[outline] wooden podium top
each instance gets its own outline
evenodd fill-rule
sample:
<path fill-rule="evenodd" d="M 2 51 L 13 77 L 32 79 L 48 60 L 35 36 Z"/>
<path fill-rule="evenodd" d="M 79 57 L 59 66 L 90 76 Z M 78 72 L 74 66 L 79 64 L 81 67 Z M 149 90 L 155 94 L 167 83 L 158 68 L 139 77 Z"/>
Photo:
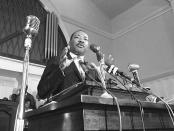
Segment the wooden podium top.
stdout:
<path fill-rule="evenodd" d="M 113 99 L 114 98 L 103 98 L 98 96 L 80 95 L 76 95 L 70 98 L 67 98 L 63 100 L 62 101 L 49 103 L 42 107 L 38 109 L 32 111 L 26 112 L 25 116 L 28 117 L 32 116 L 33 115 L 38 115 L 44 113 L 50 112 L 55 110 L 59 110 L 68 107 L 80 105 L 94 105 L 94 103 L 97 107 L 97 105 L 104 106 L 111 106 L 115 105 Z M 143 108 L 153 109 L 162 110 L 167 110 L 165 105 L 162 103 L 154 103 L 150 102 L 140 101 Z M 118 102 L 121 108 L 123 107 L 132 108 L 139 108 L 139 107 L 138 103 L 134 100 L 129 99 L 118 99 Z M 171 108 L 174 109 L 174 105 L 171 105 Z"/>
<path fill-rule="evenodd" d="M 28 112 L 24 115 L 27 117 L 32 115 L 41 114 L 47 112 L 49 112 L 55 110 L 59 110 L 64 108 L 69 107 L 76 105 L 83 105 L 88 104 L 104 106 L 113 106 L 114 104 L 113 98 L 103 98 L 98 95 L 99 94 L 101 94 L 102 90 L 102 88 L 87 84 L 81 83 L 77 83 L 79 84 L 74 85 L 67 89 L 54 96 L 53 99 L 54 101 L 43 106 L 38 109 L 31 111 Z M 139 108 L 139 104 L 134 100 L 128 92 L 124 90 L 120 90 L 110 89 L 111 92 L 118 98 L 118 102 L 121 108 L 122 107 L 135 107 Z M 145 101 L 144 97 L 148 95 L 147 93 L 133 91 L 132 94 L 138 99 L 141 104 L 143 108 L 158 109 L 166 109 L 166 106 L 162 103 L 154 103 Z M 120 98 L 120 94 L 124 94 L 124 96 L 121 96 Z M 174 108 L 174 106 L 172 105 L 171 106 L 173 110 Z"/>

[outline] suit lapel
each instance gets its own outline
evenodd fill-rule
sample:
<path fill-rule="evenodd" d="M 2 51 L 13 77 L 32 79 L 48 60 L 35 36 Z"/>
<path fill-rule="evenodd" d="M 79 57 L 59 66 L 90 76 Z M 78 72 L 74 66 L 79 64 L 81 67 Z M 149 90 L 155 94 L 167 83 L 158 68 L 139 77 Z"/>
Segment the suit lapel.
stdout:
<path fill-rule="evenodd" d="M 73 60 L 72 65 L 74 69 L 75 70 L 73 70 L 76 75 L 77 75 L 80 80 L 82 80 L 82 79 L 81 75 L 74 62 Z"/>
<path fill-rule="evenodd" d="M 77 69 L 75 62 L 74 64 L 74 60 L 70 65 L 73 69 L 74 75 L 75 73 L 77 77 L 81 80 L 82 80 L 82 78 L 79 71 L 78 72 L 78 67 Z M 72 59 L 71 54 L 70 56 L 70 52 L 68 52 L 67 55 L 68 59 Z"/>

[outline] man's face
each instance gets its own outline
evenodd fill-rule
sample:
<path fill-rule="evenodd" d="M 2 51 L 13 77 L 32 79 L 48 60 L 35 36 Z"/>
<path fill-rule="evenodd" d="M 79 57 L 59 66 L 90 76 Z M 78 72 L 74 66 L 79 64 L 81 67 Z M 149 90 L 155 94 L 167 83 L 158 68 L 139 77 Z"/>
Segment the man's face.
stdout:
<path fill-rule="evenodd" d="M 83 56 L 85 53 L 88 47 L 88 35 L 82 31 L 79 31 L 75 33 L 72 37 L 72 38 L 69 43 L 70 47 L 70 51 L 77 55 Z"/>

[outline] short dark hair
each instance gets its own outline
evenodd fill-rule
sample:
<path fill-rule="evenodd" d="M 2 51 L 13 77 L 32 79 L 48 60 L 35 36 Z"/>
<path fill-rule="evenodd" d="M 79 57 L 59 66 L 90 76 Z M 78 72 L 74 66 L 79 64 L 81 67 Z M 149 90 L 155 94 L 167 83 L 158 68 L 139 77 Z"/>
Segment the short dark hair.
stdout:
<path fill-rule="evenodd" d="M 72 35 L 70 37 L 70 41 L 71 41 L 75 33 L 76 35 L 77 32 L 81 32 L 80 31 L 85 33 L 87 33 L 83 30 L 80 29 L 72 33 Z"/>

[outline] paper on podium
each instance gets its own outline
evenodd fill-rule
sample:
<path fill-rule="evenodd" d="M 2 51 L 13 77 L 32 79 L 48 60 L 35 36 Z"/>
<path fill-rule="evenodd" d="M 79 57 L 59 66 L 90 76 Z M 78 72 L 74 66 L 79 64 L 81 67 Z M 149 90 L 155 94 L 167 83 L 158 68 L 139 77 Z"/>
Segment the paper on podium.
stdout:
<path fill-rule="evenodd" d="M 52 100 L 57 101 L 61 101 L 68 98 L 72 97 L 72 96 L 80 94 L 86 90 L 87 90 L 88 86 L 88 85 L 83 82 L 79 82 L 81 83 L 78 83 L 74 85 L 69 87 L 70 88 L 65 89 L 59 93 L 51 97 Z"/>

